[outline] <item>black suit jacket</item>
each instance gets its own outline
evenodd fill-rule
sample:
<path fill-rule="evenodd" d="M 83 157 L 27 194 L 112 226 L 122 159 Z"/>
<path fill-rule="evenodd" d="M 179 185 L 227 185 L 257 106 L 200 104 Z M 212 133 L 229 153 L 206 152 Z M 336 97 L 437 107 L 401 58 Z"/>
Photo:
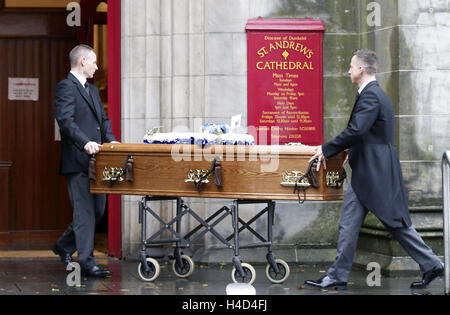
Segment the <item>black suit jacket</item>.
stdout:
<path fill-rule="evenodd" d="M 391 227 L 411 226 L 411 222 L 400 164 L 397 151 L 394 144 L 394 135 L 395 131 L 393 105 L 387 95 L 379 86 L 378 82 L 374 81 L 368 84 L 357 98 L 347 128 L 333 140 L 323 145 L 322 149 L 325 157 L 331 157 L 344 150 L 349 148 L 349 163 L 352 169 L 352 176 L 351 185 L 360 201 L 385 224 Z"/>
<path fill-rule="evenodd" d="M 57 84 L 55 92 L 54 109 L 54 114 L 60 128 L 61 138 L 61 149 L 60 174 L 67 174 L 83 172 L 87 172 L 88 168 L 89 158 L 88 154 L 84 151 L 84 147 L 90 140 L 101 144 L 107 142 L 116 141 L 111 129 L 111 123 L 106 114 L 97 88 L 93 85 L 89 84 L 90 93 L 88 94 L 76 77 L 69 73 L 68 77 Z"/>

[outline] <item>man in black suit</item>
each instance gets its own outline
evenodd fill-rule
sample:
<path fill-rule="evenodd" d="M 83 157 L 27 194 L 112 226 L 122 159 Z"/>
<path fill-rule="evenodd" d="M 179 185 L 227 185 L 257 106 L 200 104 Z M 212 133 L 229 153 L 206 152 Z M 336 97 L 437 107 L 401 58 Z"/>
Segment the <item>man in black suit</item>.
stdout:
<path fill-rule="evenodd" d="M 319 147 L 317 153 L 311 160 L 319 158 L 318 170 L 322 163 L 326 170 L 326 159 L 333 156 L 342 151 L 346 151 L 348 161 L 352 169 L 352 177 L 351 182 L 345 194 L 339 228 L 339 234 L 336 260 L 325 276 L 316 281 L 308 280 L 306 284 L 320 288 L 328 288 L 345 289 L 356 249 L 359 232 L 368 211 L 372 212 L 387 228 L 392 235 L 419 265 L 423 275 L 422 281 L 412 282 L 411 288 L 424 288 L 434 279 L 438 276 L 442 276 L 444 269 L 442 262 L 423 241 L 412 225 L 410 217 L 398 154 L 394 142 L 394 135 L 395 131 L 393 105 L 376 80 L 376 74 L 378 66 L 378 60 L 375 52 L 364 50 L 358 50 L 353 53 L 349 72 L 352 82 L 359 87 L 358 94 L 347 128 L 333 140 Z"/>
<path fill-rule="evenodd" d="M 60 174 L 65 175 L 67 179 L 70 200 L 73 208 L 73 222 L 55 244 L 52 249 L 61 259 L 66 264 L 72 262 L 72 254 L 77 251 L 82 272 L 86 275 L 104 277 L 112 274 L 111 271 L 98 265 L 93 256 L 95 227 L 102 217 L 104 213 L 106 202 L 106 195 L 91 195 L 88 174 L 89 156 L 100 151 L 102 142 L 116 142 L 116 138 L 112 135 L 111 123 L 106 114 L 99 95 L 98 89 L 86 80 L 92 78 L 97 69 L 95 52 L 90 46 L 80 45 L 74 48 L 70 54 L 71 71 L 66 79 L 58 83 L 56 87 L 54 105 L 54 114 L 60 128 L 61 136 L 61 149 Z"/>

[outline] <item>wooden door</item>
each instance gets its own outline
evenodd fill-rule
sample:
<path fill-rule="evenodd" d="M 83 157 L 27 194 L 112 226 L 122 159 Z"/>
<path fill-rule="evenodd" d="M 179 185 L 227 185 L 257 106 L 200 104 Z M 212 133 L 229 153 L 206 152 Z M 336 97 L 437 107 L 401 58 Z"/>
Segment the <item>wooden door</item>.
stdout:
<path fill-rule="evenodd" d="M 76 30 L 66 25 L 66 10 L 55 10 L 51 12 L 45 11 L 12 11 L 0 12 L 0 178 L 1 197 L 7 198 L 0 203 L 0 246 L 4 248 L 48 248 L 60 236 L 72 219 L 72 211 L 69 202 L 65 178 L 58 174 L 60 147 L 60 142 L 55 141 L 55 124 L 53 110 L 54 89 L 57 83 L 66 77 L 69 70 L 68 54 L 76 44 Z M 38 78 L 38 101 L 10 100 L 8 96 L 9 78 Z"/>

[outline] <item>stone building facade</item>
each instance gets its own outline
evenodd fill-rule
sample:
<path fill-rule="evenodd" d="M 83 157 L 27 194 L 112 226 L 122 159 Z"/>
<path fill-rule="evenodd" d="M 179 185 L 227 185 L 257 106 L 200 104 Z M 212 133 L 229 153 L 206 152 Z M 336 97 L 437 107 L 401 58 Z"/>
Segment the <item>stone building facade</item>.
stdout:
<path fill-rule="evenodd" d="M 442 196 L 440 162 L 443 152 L 449 149 L 450 105 L 450 92 L 445 81 L 450 71 L 450 5 L 448 0 L 421 1 L 417 0 L 210 0 L 122 0 L 122 142 L 141 143 L 144 135 L 151 127 L 162 126 L 162 132 L 181 131 L 198 131 L 204 123 L 229 122 L 232 115 L 242 114 L 244 124 L 247 116 L 247 47 L 245 27 L 247 20 L 259 17 L 268 18 L 313 18 L 322 20 L 326 27 L 324 39 L 324 138 L 326 142 L 340 133 L 345 127 L 351 112 L 356 92 L 347 75 L 352 51 L 358 48 L 374 49 L 381 59 L 378 80 L 393 101 L 396 117 L 396 143 L 399 153 L 414 224 L 419 231 L 438 253 L 442 254 Z M 308 202 L 303 205 L 293 202 L 277 202 L 274 229 L 277 255 L 290 262 L 306 263 L 334 261 L 341 202 Z M 389 237 L 377 219 L 369 215 L 362 230 L 356 260 L 358 264 L 365 265 L 371 261 L 379 261 L 387 271 L 393 271 L 418 268 Z M 122 229 L 123 253 L 125 257 L 136 258 L 139 248 L 140 232 L 137 207 L 139 197 L 122 196 Z M 211 236 L 207 236 L 188 252 L 199 262 L 231 262 L 232 252 Z M 210 200 L 186 199 L 187 203 L 201 215 L 208 216 L 224 205 L 229 205 L 232 200 Z M 151 206 L 168 220 L 173 216 L 175 205 L 171 202 L 154 202 Z M 248 262 L 265 260 L 265 248 L 242 251 L 242 258 Z M 220 224 L 218 228 L 223 234 L 231 231 L 231 219 Z M 254 228 L 262 232 L 266 230 L 266 221 L 255 223 Z M 241 215 L 253 214 L 259 209 L 249 205 Z M 184 220 L 185 228 L 196 226 L 195 220 Z M 242 240 L 251 242 L 253 237 L 242 234 Z M 152 221 L 150 227 L 159 229 L 159 225 Z"/>

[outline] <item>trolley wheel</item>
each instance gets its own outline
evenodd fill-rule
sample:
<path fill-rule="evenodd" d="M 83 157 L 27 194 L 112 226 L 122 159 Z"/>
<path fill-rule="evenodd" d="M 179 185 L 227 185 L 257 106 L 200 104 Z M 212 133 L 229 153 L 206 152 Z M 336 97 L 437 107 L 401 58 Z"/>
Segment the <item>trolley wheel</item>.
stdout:
<path fill-rule="evenodd" d="M 247 276 L 243 277 L 242 277 L 236 268 L 237 267 L 233 267 L 232 274 L 232 279 L 234 283 L 242 283 L 253 284 L 256 278 L 256 272 L 254 268 L 254 267 L 247 263 L 241 263 L 242 267 Z"/>
<path fill-rule="evenodd" d="M 172 267 L 173 271 L 178 277 L 182 278 L 186 278 L 190 276 L 193 273 L 194 269 L 194 262 L 191 257 L 190 257 L 186 255 L 181 255 L 181 259 L 184 263 L 184 267 L 182 268 L 178 265 L 176 259 L 173 262 Z"/>
<path fill-rule="evenodd" d="M 147 257 L 146 260 L 147 265 L 150 270 L 147 273 L 144 268 L 141 261 L 138 266 L 138 273 L 140 277 L 143 281 L 150 282 L 155 280 L 159 276 L 160 272 L 160 266 L 157 260 L 153 259 L 154 258 Z"/>
<path fill-rule="evenodd" d="M 276 273 L 273 267 L 269 264 L 266 267 L 266 275 L 269 280 L 273 283 L 281 283 L 285 281 L 289 276 L 290 274 L 290 270 L 289 266 L 284 260 L 280 259 L 276 259 L 275 261 L 279 270 L 279 273 Z"/>

